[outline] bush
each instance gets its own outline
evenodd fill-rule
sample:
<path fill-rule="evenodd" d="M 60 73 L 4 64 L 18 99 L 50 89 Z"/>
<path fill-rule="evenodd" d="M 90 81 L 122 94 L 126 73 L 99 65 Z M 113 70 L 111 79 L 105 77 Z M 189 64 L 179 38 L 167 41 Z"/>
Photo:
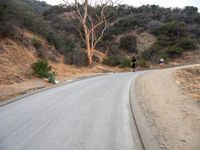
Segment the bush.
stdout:
<path fill-rule="evenodd" d="M 185 50 L 193 50 L 197 48 L 196 44 L 198 43 L 195 41 L 195 40 L 187 38 L 182 38 L 184 39 L 179 40 L 177 44 L 177 46 Z"/>
<path fill-rule="evenodd" d="M 131 60 L 127 58 L 123 58 L 120 63 L 120 66 L 123 67 L 131 67 Z"/>
<path fill-rule="evenodd" d="M 35 37 L 34 36 L 31 40 L 32 43 L 35 48 L 38 49 L 42 47 L 42 44 L 40 40 Z"/>
<path fill-rule="evenodd" d="M 172 22 L 167 23 L 161 26 L 159 30 L 159 34 L 162 35 L 164 35 L 173 39 L 176 40 L 187 35 L 187 28 L 185 24 L 181 22 L 176 21 L 172 21 Z"/>
<path fill-rule="evenodd" d="M 188 36 L 187 33 L 187 29 L 185 24 L 181 22 L 176 21 L 172 21 L 172 22 L 167 23 L 163 25 L 162 25 L 158 31 L 158 41 L 157 43 L 161 46 L 165 47 L 169 47 L 177 44 L 178 41 L 183 38 L 187 36 Z"/>
<path fill-rule="evenodd" d="M 156 43 L 155 43 L 146 51 L 142 53 L 142 58 L 146 60 L 150 60 L 154 62 L 157 62 L 161 57 L 166 59 L 176 57 L 181 55 L 183 51 L 188 50 L 192 50 L 196 48 L 197 43 L 195 40 L 191 39 L 189 39 L 190 37 L 189 33 L 188 35 L 188 30 L 186 24 L 183 23 L 178 21 L 172 21 L 161 26 L 157 33 L 158 38 Z"/>
<path fill-rule="evenodd" d="M 119 48 L 120 48 L 127 51 L 128 52 L 137 52 L 137 48 L 136 43 L 137 43 L 136 38 L 137 37 L 129 35 L 125 37 L 122 37 L 120 40 Z"/>
<path fill-rule="evenodd" d="M 171 57 L 176 57 L 181 55 L 182 53 L 183 51 L 184 53 L 184 49 L 179 47 L 174 46 L 170 48 L 167 50 L 168 55 Z"/>
<path fill-rule="evenodd" d="M 48 62 L 45 60 L 41 60 L 37 61 L 37 62 L 32 64 L 32 67 L 35 74 L 39 77 L 44 78 L 48 78 L 50 74 L 51 68 L 52 70 L 51 66 L 49 66 Z"/>
<path fill-rule="evenodd" d="M 102 63 L 106 65 L 113 66 L 129 67 L 131 67 L 131 63 L 130 59 L 127 58 L 123 56 L 119 55 L 113 55 L 109 56 L 105 58 L 104 58 Z"/>

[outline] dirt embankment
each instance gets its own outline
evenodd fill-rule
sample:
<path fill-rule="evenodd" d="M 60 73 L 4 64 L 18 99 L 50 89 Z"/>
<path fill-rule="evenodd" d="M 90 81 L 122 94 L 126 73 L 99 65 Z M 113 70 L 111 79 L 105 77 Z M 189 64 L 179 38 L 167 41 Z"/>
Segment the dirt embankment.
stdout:
<path fill-rule="evenodd" d="M 189 69 L 183 69 L 179 70 L 175 69 L 165 69 L 151 72 L 139 78 L 136 83 L 136 93 L 137 97 L 147 119 L 149 124 L 152 128 L 153 132 L 157 138 L 160 144 L 161 149 L 170 150 L 199 150 L 200 146 L 200 104 L 197 99 L 199 99 L 199 89 L 200 84 L 199 79 L 200 75 L 198 71 Z"/>
<path fill-rule="evenodd" d="M 198 67 L 194 67 L 182 69 L 178 70 L 175 75 L 176 75 L 176 79 L 178 84 L 180 84 L 183 90 L 186 94 L 194 99 L 199 103 L 200 103 L 200 66 Z"/>
<path fill-rule="evenodd" d="M 8 99 L 8 98 L 29 92 L 29 91 L 45 87 L 50 85 L 46 81 L 37 78 L 33 76 L 33 72 L 31 67 L 32 63 L 36 62 L 38 59 L 42 58 L 48 60 L 53 69 L 56 74 L 59 81 L 63 82 L 70 79 L 89 75 L 97 73 L 116 72 L 123 71 L 124 69 L 108 67 L 103 65 L 95 65 L 92 67 L 77 67 L 72 65 L 68 65 L 64 64 L 63 56 L 51 45 L 41 37 L 25 30 L 23 31 L 19 29 L 19 35 L 20 35 L 18 40 L 9 39 L 9 38 L 0 39 L 0 100 Z M 35 38 L 41 42 L 41 48 L 37 49 L 32 42 L 33 38 Z"/>

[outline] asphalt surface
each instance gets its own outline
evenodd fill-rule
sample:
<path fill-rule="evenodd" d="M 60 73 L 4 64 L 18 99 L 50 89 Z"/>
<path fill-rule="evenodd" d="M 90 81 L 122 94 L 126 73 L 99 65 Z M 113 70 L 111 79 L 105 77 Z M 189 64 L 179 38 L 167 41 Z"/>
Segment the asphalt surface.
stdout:
<path fill-rule="evenodd" d="M 130 105 L 129 92 L 131 81 L 142 73 L 140 72 L 136 73 L 121 73 L 102 76 L 92 78 L 79 81 L 64 85 L 35 94 L 9 104 L 0 107 L 0 150 L 138 150 L 142 149 L 141 142 L 139 138 L 138 133 L 134 124 L 133 116 Z"/>

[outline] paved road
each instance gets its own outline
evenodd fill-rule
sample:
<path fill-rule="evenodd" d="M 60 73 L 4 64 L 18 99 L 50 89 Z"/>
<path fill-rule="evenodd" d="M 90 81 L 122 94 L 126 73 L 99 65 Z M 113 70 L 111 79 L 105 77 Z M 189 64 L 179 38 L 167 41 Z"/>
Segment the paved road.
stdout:
<path fill-rule="evenodd" d="M 137 131 L 133 123 L 133 118 L 130 107 L 129 94 L 129 87 L 132 80 L 141 73 L 120 73 L 104 76 L 100 76 L 75 82 L 35 94 L 4 106 L 0 108 L 0 150 L 140 150 L 141 148 L 140 142 L 138 138 Z"/>

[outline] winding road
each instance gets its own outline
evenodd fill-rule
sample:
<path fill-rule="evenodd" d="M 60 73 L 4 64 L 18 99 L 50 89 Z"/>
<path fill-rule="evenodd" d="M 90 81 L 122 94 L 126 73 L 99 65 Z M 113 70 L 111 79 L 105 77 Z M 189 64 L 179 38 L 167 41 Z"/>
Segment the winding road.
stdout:
<path fill-rule="evenodd" d="M 6 105 L 0 107 L 0 150 L 142 150 L 142 146 L 134 121 L 130 105 L 129 92 L 132 80 L 141 74 L 143 72 L 138 72 L 134 73 L 122 73 L 112 74 L 90 78 L 74 82 L 54 88 L 26 97 Z"/>

